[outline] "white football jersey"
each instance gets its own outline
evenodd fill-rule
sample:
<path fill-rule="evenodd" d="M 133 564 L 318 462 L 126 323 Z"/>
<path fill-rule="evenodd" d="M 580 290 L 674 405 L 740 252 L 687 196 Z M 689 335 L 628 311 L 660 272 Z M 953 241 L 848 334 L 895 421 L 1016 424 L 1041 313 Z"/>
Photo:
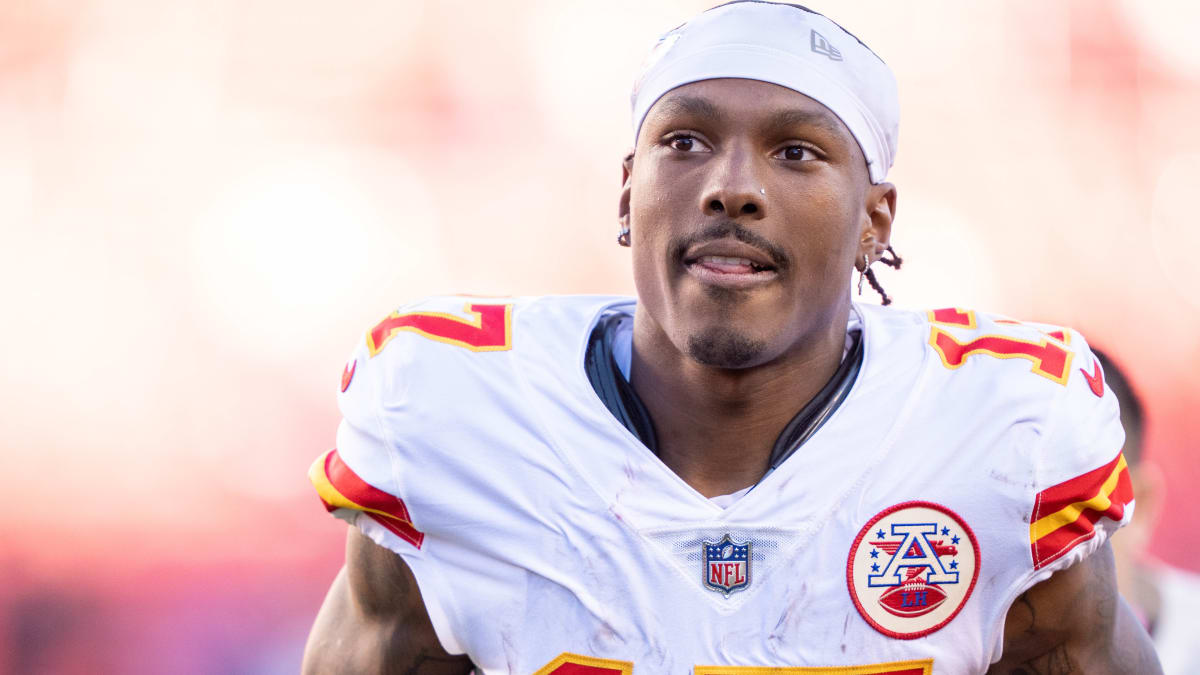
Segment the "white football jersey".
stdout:
<path fill-rule="evenodd" d="M 1073 331 L 956 309 L 916 312 L 856 304 L 865 342 L 861 371 L 844 403 L 797 452 L 734 503 L 723 509 L 681 480 L 611 415 L 585 376 L 584 357 L 591 330 L 606 312 L 634 313 L 632 299 L 588 296 L 508 299 L 436 298 L 403 308 L 384 319 L 356 349 L 343 374 L 337 446 L 314 463 L 310 475 L 327 508 L 403 558 L 413 571 L 438 637 L 448 653 L 467 654 L 484 674 L 543 675 L 822 673 L 884 674 L 979 673 L 1000 657 L 1006 611 L 1021 592 L 1094 551 L 1133 511 L 1117 404 L 1083 338 Z"/>

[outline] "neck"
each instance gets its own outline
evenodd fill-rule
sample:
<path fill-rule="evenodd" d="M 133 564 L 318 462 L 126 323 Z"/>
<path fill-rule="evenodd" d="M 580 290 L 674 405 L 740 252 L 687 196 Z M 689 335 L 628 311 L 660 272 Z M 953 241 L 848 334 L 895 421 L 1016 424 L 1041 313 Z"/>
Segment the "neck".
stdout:
<path fill-rule="evenodd" d="M 699 364 L 677 348 L 657 324 L 640 309 L 635 316 L 631 384 L 653 419 L 660 459 L 682 479 L 706 497 L 731 493 L 757 483 L 768 469 L 771 451 L 782 430 L 804 405 L 816 396 L 836 371 L 843 354 L 849 308 L 847 303 L 814 330 L 804 334 L 779 356 L 761 365 L 738 369 L 723 369 Z"/>

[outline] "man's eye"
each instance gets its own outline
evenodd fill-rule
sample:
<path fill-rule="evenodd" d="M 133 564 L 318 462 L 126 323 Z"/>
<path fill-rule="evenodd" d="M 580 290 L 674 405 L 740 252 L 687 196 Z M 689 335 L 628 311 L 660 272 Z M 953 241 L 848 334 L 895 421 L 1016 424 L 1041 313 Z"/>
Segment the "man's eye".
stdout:
<path fill-rule="evenodd" d="M 667 143 L 672 149 L 683 152 L 702 152 L 708 149 L 700 140 L 688 135 L 676 135 L 667 139 Z"/>
<path fill-rule="evenodd" d="M 799 145 L 792 145 L 782 149 L 776 155 L 776 157 L 787 160 L 810 160 L 819 158 L 816 152 L 807 146 Z"/>

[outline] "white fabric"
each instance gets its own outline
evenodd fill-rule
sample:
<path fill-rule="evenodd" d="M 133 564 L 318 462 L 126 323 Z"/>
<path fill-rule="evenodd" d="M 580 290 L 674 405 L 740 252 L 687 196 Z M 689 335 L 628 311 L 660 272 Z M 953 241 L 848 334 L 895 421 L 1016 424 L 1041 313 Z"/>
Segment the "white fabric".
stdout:
<path fill-rule="evenodd" d="M 747 487 L 725 495 L 719 495 L 709 498 L 712 503 L 723 509 L 729 508 L 731 506 L 744 496 L 749 493 L 753 486 Z"/>
<path fill-rule="evenodd" d="M 763 2 L 741 2 L 712 8 L 661 37 L 646 60 L 631 97 L 635 143 L 646 115 L 656 101 L 672 89 L 692 82 L 720 78 L 752 79 L 784 86 L 818 101 L 840 118 L 855 138 L 867 162 L 872 183 L 882 183 L 894 161 L 898 141 L 899 109 L 897 83 L 888 65 L 852 35 L 821 14 L 793 6 Z"/>
<path fill-rule="evenodd" d="M 344 416 L 337 447 L 345 464 L 366 482 L 403 500 L 425 539 L 420 549 L 342 508 L 337 512 L 409 562 L 445 649 L 468 654 L 483 674 L 532 674 L 565 652 L 634 663 L 634 673 L 689 674 L 695 664 L 786 667 L 859 665 L 932 658 L 934 674 L 981 673 L 998 657 L 1005 612 L 1016 596 L 1043 577 L 1093 552 L 1120 523 L 1100 519 L 1095 535 L 1049 565 L 1034 571 L 1028 519 L 1038 492 L 1111 462 L 1123 442 L 1113 395 L 1094 396 L 1076 366 L 1088 363 L 1083 337 L 1070 333 L 1074 364 L 1065 386 L 1032 373 L 1030 360 L 973 355 L 957 368 L 947 368 L 929 344 L 931 326 L 926 314 L 858 305 L 865 340 L 862 370 L 846 401 L 802 450 L 724 510 L 689 487 L 612 417 L 592 389 L 582 365 L 591 329 L 606 311 L 634 312 L 633 300 L 592 296 L 513 299 L 510 351 L 476 351 L 402 330 L 374 357 L 363 344 L 355 352 L 356 376 L 338 400 Z M 928 500 L 953 511 L 977 536 L 980 572 L 972 594 L 954 620 L 920 640 L 893 640 L 863 620 L 847 590 L 847 557 L 857 533 L 878 513 L 909 500 Z M 749 586 L 727 596 L 705 588 L 700 544 L 724 537 L 752 543 Z M 1035 341 L 1045 336 L 1031 326 L 998 324 L 978 314 L 978 326 L 949 328 L 960 341 L 997 333 Z M 400 310 L 464 316 L 464 298 L 435 298 Z"/>

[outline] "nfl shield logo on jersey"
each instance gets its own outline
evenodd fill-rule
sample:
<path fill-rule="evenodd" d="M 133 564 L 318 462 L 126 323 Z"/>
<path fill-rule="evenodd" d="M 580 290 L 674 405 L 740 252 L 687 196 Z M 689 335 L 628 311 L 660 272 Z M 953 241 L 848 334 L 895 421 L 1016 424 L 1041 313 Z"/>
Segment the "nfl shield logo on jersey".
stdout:
<path fill-rule="evenodd" d="M 728 533 L 719 542 L 703 541 L 703 573 L 704 583 L 707 588 L 723 593 L 727 597 L 734 592 L 743 590 L 750 584 L 750 542 L 734 542 Z"/>
<path fill-rule="evenodd" d="M 967 602 L 978 576 L 980 553 L 973 531 L 955 513 L 935 503 L 914 501 L 892 506 L 872 518 L 860 531 L 851 548 L 847 568 L 847 581 L 851 597 L 863 618 L 880 633 L 899 639 L 914 639 L 937 631 L 951 621 Z"/>

